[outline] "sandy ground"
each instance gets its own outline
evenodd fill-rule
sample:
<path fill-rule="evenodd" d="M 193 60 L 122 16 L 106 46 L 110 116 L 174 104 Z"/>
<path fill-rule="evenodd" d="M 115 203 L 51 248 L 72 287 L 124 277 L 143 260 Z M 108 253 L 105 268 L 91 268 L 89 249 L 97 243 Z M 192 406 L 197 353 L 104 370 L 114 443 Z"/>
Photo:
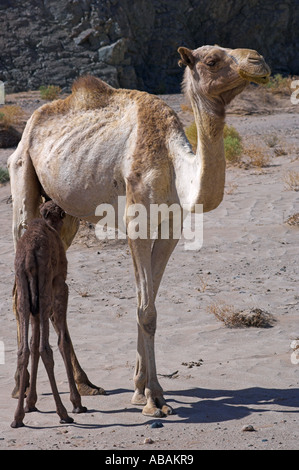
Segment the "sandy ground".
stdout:
<path fill-rule="evenodd" d="M 11 304 L 14 256 L 11 233 L 12 206 L 6 202 L 11 192 L 8 184 L 0 188 L 0 300 L 0 338 L 5 349 L 5 359 L 0 367 L 0 449 L 88 449 L 137 451 L 218 449 L 241 450 L 299 449 L 299 364 L 292 364 L 290 342 L 299 335 L 298 313 L 299 303 L 298 278 L 299 226 L 285 224 L 287 217 L 299 212 L 298 191 L 286 189 L 285 176 L 289 171 L 299 171 L 298 145 L 299 141 L 299 105 L 291 106 L 289 100 L 249 91 L 229 112 L 226 122 L 235 126 L 243 136 L 244 144 L 253 143 L 263 148 L 270 156 L 269 166 L 261 169 L 246 165 L 228 168 L 225 197 L 220 207 L 204 216 L 204 239 L 201 251 L 187 251 L 181 240 L 170 260 L 157 298 L 158 324 L 156 336 L 156 356 L 159 378 L 167 400 L 177 414 L 157 420 L 143 416 L 139 408 L 131 404 L 136 345 L 135 292 L 132 263 L 126 243 L 99 243 L 84 226 L 68 252 L 69 268 L 68 280 L 70 291 L 68 317 L 69 327 L 79 360 L 92 382 L 106 389 L 107 396 L 83 397 L 83 403 L 88 409 L 87 413 L 75 416 L 75 424 L 60 426 L 44 367 L 40 366 L 38 380 L 38 412 L 26 415 L 24 428 L 10 429 L 17 401 L 11 398 L 16 362 L 16 325 Z M 228 328 L 209 311 L 209 305 L 223 303 L 233 305 L 235 309 L 260 308 L 272 314 L 277 320 L 272 328 Z M 55 334 L 51 333 L 57 381 L 63 402 L 71 413 L 65 372 L 56 344 Z M 191 119 L 187 112 L 181 113 L 182 96 L 165 97 L 186 122 Z M 0 163 L 4 164 L 12 149 L 0 151 Z M 276 147 L 270 147 L 265 142 L 276 135 Z M 163 424 L 159 429 L 150 427 L 155 420 Z M 252 425 L 254 432 L 242 431 L 245 425 Z M 12 95 L 11 102 L 18 102 L 18 95 Z M 151 438 L 152 444 L 145 443 L 145 438 Z"/>

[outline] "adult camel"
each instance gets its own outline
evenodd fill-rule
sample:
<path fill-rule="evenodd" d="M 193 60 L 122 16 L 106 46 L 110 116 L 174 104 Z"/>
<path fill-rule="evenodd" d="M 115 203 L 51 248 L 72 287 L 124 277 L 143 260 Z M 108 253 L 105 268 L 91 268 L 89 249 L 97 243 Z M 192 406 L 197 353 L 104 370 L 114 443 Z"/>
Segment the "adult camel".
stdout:
<path fill-rule="evenodd" d="M 142 204 L 148 211 L 152 204 L 177 204 L 193 212 L 197 204 L 202 204 L 204 213 L 215 209 L 223 199 L 225 179 L 225 161 L 223 141 L 223 131 L 226 105 L 252 81 L 262 85 L 269 80 L 270 70 L 259 52 L 247 49 L 230 49 L 217 46 L 204 46 L 194 50 L 179 47 L 180 65 L 185 67 L 183 88 L 192 105 L 197 128 L 198 142 L 196 155 L 192 151 L 176 113 L 156 96 L 135 90 L 115 89 L 98 79 L 90 76 L 79 78 L 73 85 L 72 94 L 65 99 L 47 104 L 35 111 L 27 123 L 21 141 L 9 160 L 9 167 L 13 205 L 13 235 L 15 244 L 30 220 L 38 216 L 38 209 L 42 196 L 50 198 L 67 213 L 62 234 L 66 247 L 70 245 L 78 228 L 79 218 L 97 223 L 96 208 L 102 203 L 111 204 L 117 212 L 118 196 L 126 196 L 125 224 L 129 224 L 132 219 L 127 210 L 132 204 Z M 138 326 L 137 359 L 134 379 L 135 389 L 131 403 L 144 406 L 143 413 L 149 416 L 163 416 L 172 413 L 163 396 L 163 391 L 157 379 L 154 350 L 156 319 L 155 299 L 166 264 L 178 241 L 175 236 L 161 237 L 158 230 L 157 239 L 128 237 L 134 266 L 137 290 L 137 322 Z M 81 394 L 103 392 L 90 383 L 79 365 L 73 351 L 74 374 Z"/>

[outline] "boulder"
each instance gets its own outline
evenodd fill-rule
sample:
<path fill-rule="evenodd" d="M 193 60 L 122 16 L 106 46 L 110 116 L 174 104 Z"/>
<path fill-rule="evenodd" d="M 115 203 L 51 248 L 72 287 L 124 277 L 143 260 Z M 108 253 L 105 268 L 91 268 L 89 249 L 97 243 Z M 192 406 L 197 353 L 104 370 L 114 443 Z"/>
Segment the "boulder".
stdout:
<path fill-rule="evenodd" d="M 21 133 L 11 126 L 6 127 L 0 126 L 0 148 L 9 148 L 16 147 L 21 139 Z"/>
<path fill-rule="evenodd" d="M 299 12 L 297 0 L 240 0 L 236 2 L 211 0 L 104 0 L 100 2 L 96 0 L 45 0 L 41 3 L 34 0 L 2 0 L 0 7 L 0 45 L 1 49 L 0 68 L 0 80 L 5 82 L 7 92 L 23 91 L 45 84 L 59 85 L 64 91 L 69 91 L 74 78 L 85 73 L 94 74 L 115 86 L 144 89 L 153 92 L 179 92 L 183 72 L 177 65 L 178 59 L 177 48 L 182 45 L 193 48 L 206 44 L 219 44 L 225 47 L 243 47 L 256 49 L 263 55 L 274 73 L 299 75 L 298 36 Z"/>

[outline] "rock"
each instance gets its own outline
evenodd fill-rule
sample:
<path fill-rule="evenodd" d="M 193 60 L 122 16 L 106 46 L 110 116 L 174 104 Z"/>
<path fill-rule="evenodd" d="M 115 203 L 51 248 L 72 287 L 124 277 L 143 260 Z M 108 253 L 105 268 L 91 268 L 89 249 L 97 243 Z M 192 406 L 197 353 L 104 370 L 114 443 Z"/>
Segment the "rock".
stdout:
<path fill-rule="evenodd" d="M 151 444 L 155 442 L 149 437 L 147 438 L 145 438 L 143 443 L 146 444 Z"/>
<path fill-rule="evenodd" d="M 121 64 L 124 59 L 125 49 L 126 51 L 125 40 L 121 39 L 114 43 L 101 48 L 98 51 L 98 60 L 107 64 L 114 65 Z"/>
<path fill-rule="evenodd" d="M 2 0 L 0 7 L 0 37 L 1 57 L 0 80 L 4 81 L 7 93 L 32 89 L 47 84 L 57 85 L 68 91 L 75 77 L 89 72 L 108 81 L 112 78 L 105 69 L 109 66 L 115 67 L 111 84 L 123 87 L 144 89 L 151 92 L 179 93 L 183 71 L 178 67 L 178 46 L 183 45 L 194 48 L 207 43 L 218 44 L 233 48 L 242 47 L 258 49 L 272 68 L 272 73 L 299 74 L 298 35 L 299 11 L 296 0 L 276 0 L 264 2 L 241 0 L 237 2 L 210 0 L 139 0 L 135 2 L 128 0 L 108 0 L 101 2 L 97 0 L 45 0 L 41 3 L 34 0 Z M 47 64 L 43 69 L 40 64 Z"/>
<path fill-rule="evenodd" d="M 295 340 L 294 340 L 291 342 L 290 347 L 294 350 L 298 349 L 299 347 L 299 340 L 297 339 Z"/>
<path fill-rule="evenodd" d="M 254 432 L 255 430 L 253 426 L 251 425 L 245 425 L 242 427 L 242 431 L 245 432 Z"/>
<path fill-rule="evenodd" d="M 18 144 L 21 138 L 21 133 L 11 126 L 7 127 L 0 127 L 0 148 L 9 148 L 16 147 Z"/>
<path fill-rule="evenodd" d="M 114 66 L 104 65 L 103 66 L 100 70 L 100 74 L 101 78 L 112 86 L 116 88 L 119 88 L 120 84 L 118 78 L 118 74 L 117 67 Z"/>
<path fill-rule="evenodd" d="M 80 45 L 87 41 L 90 36 L 94 33 L 94 30 L 90 28 L 86 30 L 81 32 L 78 37 L 74 38 L 74 41 L 76 45 Z"/>
<path fill-rule="evenodd" d="M 160 428 L 164 426 L 162 422 L 158 421 L 153 422 L 150 426 L 152 428 Z"/>
<path fill-rule="evenodd" d="M 297 349 L 293 351 L 291 355 L 291 363 L 294 364 L 299 364 L 299 349 Z"/>

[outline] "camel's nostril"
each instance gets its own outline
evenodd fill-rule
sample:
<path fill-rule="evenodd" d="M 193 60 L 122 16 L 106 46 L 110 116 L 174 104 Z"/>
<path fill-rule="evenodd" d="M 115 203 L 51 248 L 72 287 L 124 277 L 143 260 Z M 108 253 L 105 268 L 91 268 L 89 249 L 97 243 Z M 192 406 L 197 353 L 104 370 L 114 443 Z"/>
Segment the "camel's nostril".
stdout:
<path fill-rule="evenodd" d="M 261 62 L 262 60 L 263 59 L 259 56 L 254 56 L 253 58 L 252 56 L 248 58 L 249 61 L 255 63 Z"/>

